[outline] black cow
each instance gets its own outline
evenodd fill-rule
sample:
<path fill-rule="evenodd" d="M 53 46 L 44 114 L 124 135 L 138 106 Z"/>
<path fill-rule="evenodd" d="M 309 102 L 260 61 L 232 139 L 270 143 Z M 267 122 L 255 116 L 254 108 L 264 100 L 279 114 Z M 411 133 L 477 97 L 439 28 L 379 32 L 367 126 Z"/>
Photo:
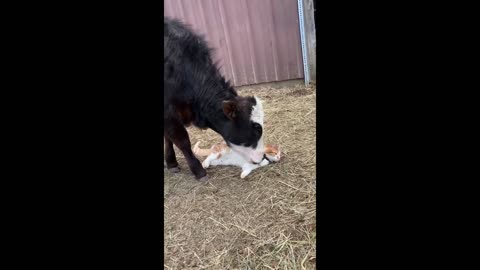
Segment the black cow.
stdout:
<path fill-rule="evenodd" d="M 197 127 L 204 129 L 209 128 L 220 134 L 228 145 L 253 163 L 260 163 L 264 156 L 263 131 L 263 120 L 264 114 L 261 102 L 257 97 L 240 97 L 220 73 L 216 65 L 212 62 L 211 51 L 203 37 L 196 34 L 184 24 L 174 19 L 164 18 L 164 124 L 165 156 L 167 167 L 171 172 L 178 172 L 179 170 L 173 146 L 174 143 L 182 152 L 186 159 L 191 170 L 198 180 L 207 180 L 206 172 L 199 161 L 192 152 L 190 139 L 185 126 L 192 124 Z"/>

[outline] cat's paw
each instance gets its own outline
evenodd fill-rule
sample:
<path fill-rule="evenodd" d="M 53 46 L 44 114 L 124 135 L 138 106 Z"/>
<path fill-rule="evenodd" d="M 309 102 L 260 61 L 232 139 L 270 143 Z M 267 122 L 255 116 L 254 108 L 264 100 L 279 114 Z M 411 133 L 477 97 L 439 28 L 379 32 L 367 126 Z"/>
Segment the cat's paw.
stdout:
<path fill-rule="evenodd" d="M 202 165 L 204 169 L 207 169 L 208 168 L 210 164 L 209 163 L 204 161 L 203 163 L 202 161 Z"/>
<path fill-rule="evenodd" d="M 262 160 L 262 162 L 258 165 L 262 166 L 265 166 L 269 164 L 270 162 L 266 159 Z"/>
<path fill-rule="evenodd" d="M 241 179 L 245 178 L 250 172 L 242 172 L 240 178 L 241 176 Z"/>

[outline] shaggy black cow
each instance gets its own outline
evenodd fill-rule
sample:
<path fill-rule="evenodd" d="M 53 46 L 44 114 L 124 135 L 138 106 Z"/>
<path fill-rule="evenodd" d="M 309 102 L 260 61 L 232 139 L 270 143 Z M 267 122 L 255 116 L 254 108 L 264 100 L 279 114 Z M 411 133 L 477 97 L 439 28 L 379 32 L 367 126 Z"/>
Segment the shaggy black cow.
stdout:
<path fill-rule="evenodd" d="M 173 146 L 174 143 L 182 152 L 191 170 L 198 180 L 207 180 L 206 172 L 199 161 L 192 152 L 190 140 L 185 126 L 192 124 L 197 127 L 204 129 L 209 128 L 221 135 L 228 145 L 253 163 L 260 163 L 264 156 L 263 131 L 263 119 L 264 115 L 260 99 L 253 97 L 239 97 L 236 92 L 222 76 L 211 58 L 211 51 L 202 37 L 192 32 L 187 26 L 176 20 L 164 18 L 164 124 L 165 156 L 167 167 L 171 172 L 178 172 L 179 170 Z"/>

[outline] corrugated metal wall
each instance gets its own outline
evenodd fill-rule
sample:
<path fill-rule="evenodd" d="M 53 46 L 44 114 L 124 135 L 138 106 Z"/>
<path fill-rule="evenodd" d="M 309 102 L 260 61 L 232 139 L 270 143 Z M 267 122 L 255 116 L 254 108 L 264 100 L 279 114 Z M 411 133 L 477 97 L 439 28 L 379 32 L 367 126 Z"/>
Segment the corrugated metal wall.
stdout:
<path fill-rule="evenodd" d="M 189 24 L 192 28 L 205 36 L 210 46 L 215 49 L 214 61 L 219 60 L 222 73 L 236 86 L 303 78 L 303 70 L 297 6 L 297 0 L 164 0 L 164 15 L 179 19 Z"/>

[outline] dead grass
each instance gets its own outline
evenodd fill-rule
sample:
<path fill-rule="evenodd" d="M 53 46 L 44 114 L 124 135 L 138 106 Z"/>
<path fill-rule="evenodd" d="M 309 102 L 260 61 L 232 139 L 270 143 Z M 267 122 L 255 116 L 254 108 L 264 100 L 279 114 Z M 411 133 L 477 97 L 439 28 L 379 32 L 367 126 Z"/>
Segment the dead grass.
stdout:
<path fill-rule="evenodd" d="M 177 158 L 182 170 L 176 174 L 172 174 L 165 170 L 164 191 L 165 220 L 164 235 L 165 269 L 315 269 L 316 251 L 316 199 L 316 166 L 315 89 L 300 86 L 296 88 L 244 90 L 238 92 L 242 95 L 256 94 L 264 101 L 265 119 L 265 142 L 279 144 L 284 155 L 282 160 L 278 163 L 255 170 L 246 179 L 240 179 L 241 168 L 232 167 L 214 167 L 207 170 L 210 181 L 205 185 L 195 181 L 180 151 L 176 148 Z M 203 147 L 222 141 L 221 137 L 210 130 L 204 131 L 194 128 L 188 128 L 192 144 L 200 140 Z"/>

